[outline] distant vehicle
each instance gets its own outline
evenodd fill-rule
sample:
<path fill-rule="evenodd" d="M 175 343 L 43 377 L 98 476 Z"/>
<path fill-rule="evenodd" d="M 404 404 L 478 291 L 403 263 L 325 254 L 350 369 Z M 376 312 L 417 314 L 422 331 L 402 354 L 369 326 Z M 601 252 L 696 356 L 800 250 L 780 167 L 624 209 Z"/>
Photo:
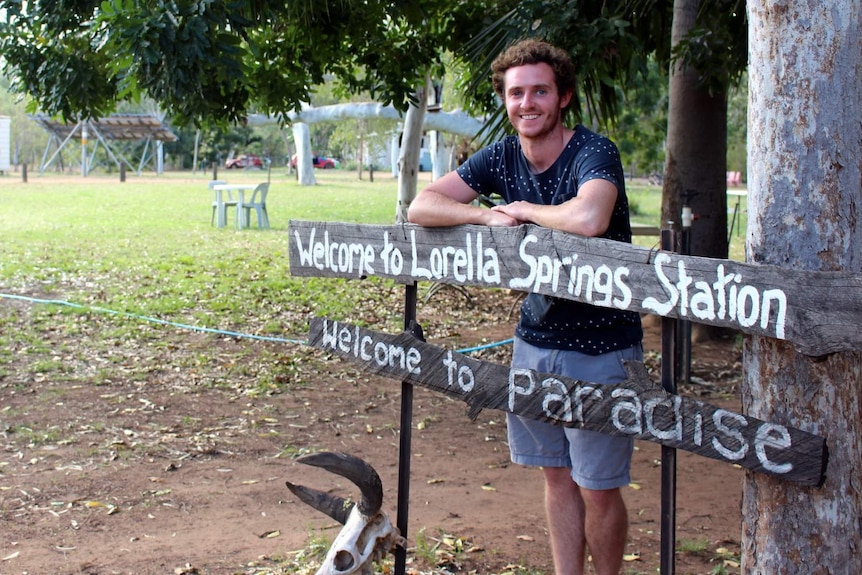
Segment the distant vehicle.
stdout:
<path fill-rule="evenodd" d="M 325 169 L 332 169 L 337 167 L 337 163 L 334 159 L 323 156 L 313 156 L 312 161 L 314 168 Z M 291 160 L 291 166 L 295 168 L 297 164 L 297 155 L 294 155 Z"/>
<path fill-rule="evenodd" d="M 264 168 L 264 162 L 260 157 L 253 155 L 240 155 L 226 161 L 225 167 L 228 169 L 237 169 L 260 168 Z"/>

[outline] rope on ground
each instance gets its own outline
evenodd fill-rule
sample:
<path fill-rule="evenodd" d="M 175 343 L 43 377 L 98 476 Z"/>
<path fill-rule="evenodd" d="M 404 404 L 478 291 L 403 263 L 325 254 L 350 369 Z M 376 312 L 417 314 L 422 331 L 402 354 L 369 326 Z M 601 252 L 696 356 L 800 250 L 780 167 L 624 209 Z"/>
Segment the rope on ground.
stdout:
<path fill-rule="evenodd" d="M 185 324 L 148 316 L 108 309 L 102 307 L 79 304 L 64 300 L 36 298 L 14 294 L 0 293 L 0 298 L 22 301 L 35 304 L 54 305 L 124 317 L 188 330 L 254 340 L 303 345 L 308 345 L 307 341 L 270 336 L 265 336 Z M 512 343 L 513 339 L 509 339 L 464 349 L 455 350 L 459 353 L 470 353 Z"/>

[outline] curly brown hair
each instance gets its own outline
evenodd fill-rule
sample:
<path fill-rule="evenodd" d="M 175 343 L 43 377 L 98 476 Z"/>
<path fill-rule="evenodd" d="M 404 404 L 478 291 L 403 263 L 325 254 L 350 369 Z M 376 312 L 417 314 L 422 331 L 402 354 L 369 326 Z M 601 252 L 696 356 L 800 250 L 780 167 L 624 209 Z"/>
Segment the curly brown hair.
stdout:
<path fill-rule="evenodd" d="M 505 74 L 508 69 L 519 66 L 541 63 L 547 63 L 554 71 L 558 94 L 561 96 L 567 93 L 574 93 L 576 86 L 576 75 L 574 66 L 568 54 L 563 50 L 544 41 L 534 38 L 529 38 L 512 45 L 497 56 L 491 65 L 493 88 L 500 98 L 505 98 Z M 574 102 L 573 97 L 566 109 Z"/>

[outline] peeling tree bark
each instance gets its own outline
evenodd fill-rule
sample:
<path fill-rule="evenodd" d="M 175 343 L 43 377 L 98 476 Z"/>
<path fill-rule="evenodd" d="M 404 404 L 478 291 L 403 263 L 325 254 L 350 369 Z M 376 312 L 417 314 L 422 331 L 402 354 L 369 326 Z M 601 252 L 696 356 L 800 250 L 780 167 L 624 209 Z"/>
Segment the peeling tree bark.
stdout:
<path fill-rule="evenodd" d="M 417 192 L 419 159 L 421 147 L 423 125 L 426 113 L 425 101 L 428 88 L 424 86 L 417 90 L 417 101 L 421 106 L 410 105 L 405 118 L 402 139 L 401 151 L 399 159 L 398 198 L 395 217 L 397 223 L 407 222 L 407 211 Z"/>
<path fill-rule="evenodd" d="M 859 2 L 750 0 L 748 6 L 750 24 L 748 202 L 747 250 L 749 261 L 805 270 L 862 271 L 862 226 L 859 217 L 862 194 L 862 55 Z M 825 436 L 831 455 L 825 484 L 821 489 L 792 486 L 747 473 L 743 488 L 742 572 L 749 573 L 862 573 L 862 432 L 862 351 L 842 352 L 814 360 L 796 353 L 792 346 L 774 339 L 750 335 L 745 342 L 745 375 L 742 388 L 744 409 L 750 415 L 790 425 Z"/>

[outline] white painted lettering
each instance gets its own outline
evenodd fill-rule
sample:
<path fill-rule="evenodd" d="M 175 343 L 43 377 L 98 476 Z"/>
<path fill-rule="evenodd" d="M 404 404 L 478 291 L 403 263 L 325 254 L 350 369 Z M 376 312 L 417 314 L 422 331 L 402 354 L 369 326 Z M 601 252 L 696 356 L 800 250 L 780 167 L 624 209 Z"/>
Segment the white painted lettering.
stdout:
<path fill-rule="evenodd" d="M 688 313 L 689 302 L 688 289 L 693 280 L 686 272 L 685 265 L 681 259 L 678 263 L 678 280 L 676 286 L 680 294 L 680 317 L 685 317 Z"/>
<path fill-rule="evenodd" d="M 508 401 L 509 411 L 514 412 L 515 408 L 516 395 L 523 395 L 528 396 L 532 394 L 535 388 L 535 382 L 532 371 L 527 369 L 520 369 L 514 368 L 509 371 L 508 390 Z"/>
<path fill-rule="evenodd" d="M 646 427 L 647 431 L 656 438 L 663 440 L 670 440 L 682 442 L 683 438 L 683 423 L 680 411 L 681 405 L 681 398 L 678 396 L 666 397 L 659 396 L 651 398 L 644 402 L 644 412 Z M 658 408 L 663 408 L 670 412 L 671 417 L 669 418 L 672 424 L 668 429 L 660 429 L 657 424 L 655 413 Z"/>
<path fill-rule="evenodd" d="M 519 255 L 523 262 L 527 264 L 529 271 L 529 275 L 525 278 L 512 278 L 509 282 L 509 287 L 513 289 L 528 289 L 534 284 L 537 271 L 537 259 L 527 252 L 527 245 L 538 241 L 535 235 L 530 234 L 523 238 L 519 246 Z"/>
<path fill-rule="evenodd" d="M 314 267 L 319 270 L 329 269 L 333 272 L 344 274 L 374 275 L 373 263 L 375 258 L 373 246 L 357 243 L 342 243 L 330 241 L 328 230 L 324 232 L 324 242 L 315 241 L 316 229 L 312 228 L 309 237 L 309 243 L 307 249 L 303 246 L 299 231 L 294 232 L 301 265 Z"/>
<path fill-rule="evenodd" d="M 660 253 L 656 256 L 654 264 L 655 272 L 665 290 L 668 300 L 661 304 L 656 298 L 649 296 L 643 300 L 643 307 L 665 317 L 678 302 L 679 293 L 665 274 L 662 268 L 662 264 L 670 262 L 671 258 L 665 253 Z"/>
<path fill-rule="evenodd" d="M 451 351 L 447 351 L 446 357 L 441 361 L 446 368 L 447 374 L 447 386 L 451 387 L 455 384 L 456 380 L 459 387 L 465 392 L 470 392 L 473 388 L 475 384 L 475 377 L 471 368 L 466 365 L 459 366 L 454 359 Z"/>
<path fill-rule="evenodd" d="M 469 264 L 470 256 L 469 245 L 467 250 L 457 250 L 454 254 L 452 262 L 452 275 L 455 280 L 462 283 L 472 278 L 472 271 Z M 468 234 L 467 239 L 468 245 L 470 241 L 470 238 Z"/>
<path fill-rule="evenodd" d="M 338 334 L 338 347 L 342 352 L 346 353 L 350 353 L 351 347 L 352 335 L 348 327 L 342 327 Z"/>
<path fill-rule="evenodd" d="M 786 449 L 791 447 L 792 443 L 789 431 L 786 427 L 780 425 L 768 423 L 765 423 L 758 428 L 755 440 L 755 452 L 758 459 L 765 469 L 771 472 L 782 474 L 790 472 L 794 468 L 793 464 L 789 462 L 781 464 L 776 463 L 770 460 L 766 452 L 766 447 L 777 449 Z"/>
<path fill-rule="evenodd" d="M 747 424 L 745 417 L 722 409 L 717 409 L 713 415 L 713 422 L 717 431 L 723 434 L 729 439 L 737 443 L 738 447 L 733 449 L 723 444 L 717 436 L 712 437 L 712 445 L 715 450 L 726 459 L 733 460 L 739 460 L 745 457 L 749 447 L 748 443 L 738 429 L 730 427 L 725 423 L 725 419 L 730 419 L 739 424 L 740 427 L 745 427 Z"/>
<path fill-rule="evenodd" d="M 597 299 L 592 303 L 606 307 L 610 307 L 613 294 L 613 272 L 609 266 L 605 265 L 601 265 L 596 269 L 593 283 L 596 293 L 605 296 L 601 299 Z"/>
<path fill-rule="evenodd" d="M 584 405 L 591 397 L 596 401 L 601 401 L 603 398 L 603 394 L 600 389 L 589 385 L 585 385 L 576 390 L 574 399 L 575 401 L 574 420 L 583 424 L 585 422 L 583 413 Z"/>
<path fill-rule="evenodd" d="M 546 416 L 564 422 L 571 422 L 573 418 L 572 402 L 566 386 L 563 382 L 556 378 L 548 378 L 542 381 L 542 388 L 548 390 L 545 394 L 543 400 L 543 410 Z M 556 404 L 558 409 L 551 409 L 551 404 Z M 559 391 L 556 392 L 550 391 L 555 388 Z"/>
<path fill-rule="evenodd" d="M 577 268 L 576 276 L 577 276 L 574 295 L 579 296 L 583 293 L 586 300 L 590 301 L 592 297 L 594 271 L 591 265 L 583 265 Z M 586 283 L 586 288 L 584 288 L 584 283 Z"/>
<path fill-rule="evenodd" d="M 756 288 L 750 285 L 745 285 L 738 291 L 737 316 L 737 320 L 740 325 L 744 327 L 749 327 L 757 323 L 760 310 L 760 295 Z M 750 301 L 750 306 L 745 305 Z M 748 313 L 745 312 L 748 308 Z"/>
<path fill-rule="evenodd" d="M 690 305 L 693 314 L 697 319 L 711 320 L 715 319 L 715 300 L 709 284 L 704 281 L 697 281 L 694 286 L 697 290 L 691 298 Z"/>
<path fill-rule="evenodd" d="M 294 235 L 298 252 L 300 257 L 300 264 L 303 266 L 313 266 L 312 246 L 314 245 L 314 240 L 316 229 L 312 228 L 310 233 L 308 249 L 304 249 L 302 239 L 298 229 L 294 231 Z"/>
<path fill-rule="evenodd" d="M 733 278 L 733 273 L 725 275 L 723 264 L 719 264 L 716 271 L 717 279 L 712 285 L 713 288 L 717 294 L 718 306 L 717 315 L 719 319 L 724 319 L 727 315 L 727 297 L 725 287 Z"/>
<path fill-rule="evenodd" d="M 763 292 L 761 316 L 761 329 L 766 330 L 772 313 L 771 302 L 775 301 L 778 307 L 775 320 L 775 329 L 776 337 L 780 339 L 785 339 L 785 325 L 787 309 L 787 299 L 786 295 L 782 290 L 776 289 L 770 289 Z"/>
<path fill-rule="evenodd" d="M 432 277 L 431 271 L 426 268 L 420 266 L 416 242 L 416 237 L 415 230 L 411 230 L 411 254 L 412 258 L 411 269 L 411 276 L 414 278 L 420 278 L 431 279 Z"/>
<path fill-rule="evenodd" d="M 625 267 L 619 267 L 614 272 L 614 284 L 620 293 L 620 297 L 615 297 L 613 300 L 613 305 L 619 309 L 626 309 L 631 305 L 632 299 L 632 292 L 629 286 L 625 283 L 624 278 L 630 274 L 629 268 Z"/>
<path fill-rule="evenodd" d="M 325 349 L 328 346 L 333 349 L 336 349 L 337 343 L 338 322 L 333 322 L 331 334 L 328 330 L 329 326 L 329 320 L 324 319 L 323 323 L 322 336 L 322 345 Z"/>
<path fill-rule="evenodd" d="M 634 435 L 641 435 L 643 431 L 642 405 L 639 397 L 636 391 L 629 389 L 621 388 L 623 389 L 615 389 L 612 393 L 613 398 L 621 398 L 621 400 L 614 403 L 612 410 L 612 422 L 615 428 L 623 433 Z"/>
<path fill-rule="evenodd" d="M 367 335 L 366 335 L 361 338 L 361 342 L 359 346 L 358 355 L 361 359 L 366 361 L 370 361 L 373 357 L 371 353 L 369 353 L 367 349 L 369 345 L 373 344 L 373 338 Z"/>

